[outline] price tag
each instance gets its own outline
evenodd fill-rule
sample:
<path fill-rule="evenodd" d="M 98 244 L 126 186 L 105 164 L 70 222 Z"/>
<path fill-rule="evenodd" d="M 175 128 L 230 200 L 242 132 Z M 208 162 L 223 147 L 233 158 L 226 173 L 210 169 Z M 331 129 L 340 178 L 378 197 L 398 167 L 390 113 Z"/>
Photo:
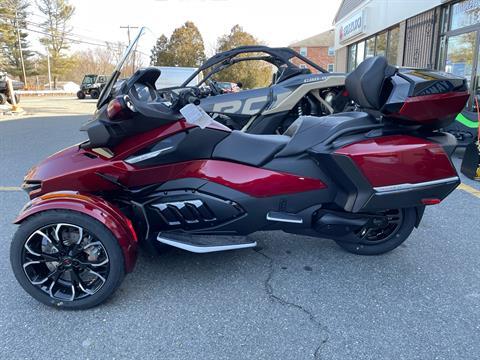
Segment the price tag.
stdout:
<path fill-rule="evenodd" d="M 180 109 L 180 112 L 189 123 L 196 125 L 203 129 L 215 121 L 201 108 L 193 104 L 189 104 Z"/>

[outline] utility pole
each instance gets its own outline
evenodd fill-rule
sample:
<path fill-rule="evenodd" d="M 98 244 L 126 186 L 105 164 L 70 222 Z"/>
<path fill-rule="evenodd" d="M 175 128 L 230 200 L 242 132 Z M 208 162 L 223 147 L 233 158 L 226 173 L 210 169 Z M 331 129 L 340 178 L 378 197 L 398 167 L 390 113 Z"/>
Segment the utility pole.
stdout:
<path fill-rule="evenodd" d="M 125 26 L 120 26 L 121 29 L 127 29 L 128 43 L 130 46 L 131 40 L 130 29 L 138 29 L 138 26 L 135 26 L 127 25 Z M 135 59 L 136 61 L 135 55 L 136 49 L 133 50 L 132 67 L 132 75 L 135 71 Z"/>
<path fill-rule="evenodd" d="M 51 81 L 51 75 L 50 60 L 50 56 L 48 47 L 46 48 L 47 56 L 47 64 L 48 74 L 49 86 L 49 90 L 52 90 Z"/>
<path fill-rule="evenodd" d="M 27 88 L 27 82 L 26 73 L 23 55 L 23 51 L 22 49 L 20 32 L 18 24 L 18 18 L 17 9 L 15 9 L 15 24 L 17 35 L 19 49 L 22 68 L 23 73 L 24 83 L 25 88 Z"/>

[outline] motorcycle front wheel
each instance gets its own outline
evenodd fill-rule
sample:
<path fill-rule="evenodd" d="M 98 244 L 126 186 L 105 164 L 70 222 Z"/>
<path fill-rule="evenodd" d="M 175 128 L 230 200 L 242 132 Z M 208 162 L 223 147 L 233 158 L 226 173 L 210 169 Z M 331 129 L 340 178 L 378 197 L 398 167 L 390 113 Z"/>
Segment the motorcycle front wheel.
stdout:
<path fill-rule="evenodd" d="M 407 208 L 403 209 L 397 209 L 387 210 L 378 214 L 385 217 L 386 221 L 382 226 L 370 227 L 365 227 L 355 232 L 355 236 L 358 238 L 358 242 L 344 242 L 336 241 L 340 247 L 349 252 L 360 255 L 379 255 L 393 250 L 403 243 L 409 236 L 415 227 L 416 219 L 416 212 L 415 208 Z"/>
<path fill-rule="evenodd" d="M 17 280 L 27 293 L 37 300 L 47 305 L 66 309 L 77 310 L 93 307 L 103 302 L 114 293 L 121 283 L 125 274 L 123 253 L 115 237 L 104 225 L 91 217 L 78 212 L 65 210 L 50 210 L 33 215 L 22 222 L 14 236 L 10 250 L 10 258 L 13 271 Z"/>

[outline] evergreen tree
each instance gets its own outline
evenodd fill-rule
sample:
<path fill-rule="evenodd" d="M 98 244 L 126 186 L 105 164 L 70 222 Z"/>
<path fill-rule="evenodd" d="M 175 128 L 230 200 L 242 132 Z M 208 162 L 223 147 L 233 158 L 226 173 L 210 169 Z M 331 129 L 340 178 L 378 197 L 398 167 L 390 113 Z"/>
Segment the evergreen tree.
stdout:
<path fill-rule="evenodd" d="M 151 61 L 151 65 L 158 66 L 169 66 L 173 62 L 170 55 L 167 51 L 168 42 L 168 38 L 162 34 L 157 40 L 155 46 L 152 48 L 150 57 Z"/>
<path fill-rule="evenodd" d="M 25 84 L 26 80 L 23 75 L 21 55 L 23 55 L 25 70 L 27 76 L 34 74 L 34 68 L 32 59 L 33 53 L 29 48 L 28 33 L 24 30 L 27 26 L 27 10 L 30 3 L 26 0 L 0 0 L 0 45 L 1 49 L 0 58 L 1 67 L 11 75 L 20 77 Z M 22 54 L 20 51 L 20 44 L 22 49 Z"/>

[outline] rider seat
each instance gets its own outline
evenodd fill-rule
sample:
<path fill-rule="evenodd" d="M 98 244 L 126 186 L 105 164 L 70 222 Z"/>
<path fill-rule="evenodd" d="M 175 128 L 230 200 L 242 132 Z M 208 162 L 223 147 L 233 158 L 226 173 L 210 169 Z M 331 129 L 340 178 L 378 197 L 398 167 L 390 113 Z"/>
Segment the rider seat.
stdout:
<path fill-rule="evenodd" d="M 214 159 L 228 160 L 255 166 L 261 166 L 269 161 L 290 141 L 290 137 L 282 135 L 266 135 L 250 134 L 239 131 L 232 131 L 227 137 L 217 144 L 213 152 L 212 157 Z"/>
<path fill-rule="evenodd" d="M 333 136 L 345 132 L 349 132 L 367 128 L 378 124 L 377 120 L 372 116 L 363 112 L 347 112 L 321 117 L 307 116 L 303 116 L 294 121 L 283 135 L 266 135 L 250 134 L 239 131 L 234 131 L 220 142 L 218 143 L 213 152 L 212 158 L 237 162 L 255 166 L 262 166 L 274 158 L 283 157 L 294 156 L 304 152 L 310 148 L 327 140 Z"/>

